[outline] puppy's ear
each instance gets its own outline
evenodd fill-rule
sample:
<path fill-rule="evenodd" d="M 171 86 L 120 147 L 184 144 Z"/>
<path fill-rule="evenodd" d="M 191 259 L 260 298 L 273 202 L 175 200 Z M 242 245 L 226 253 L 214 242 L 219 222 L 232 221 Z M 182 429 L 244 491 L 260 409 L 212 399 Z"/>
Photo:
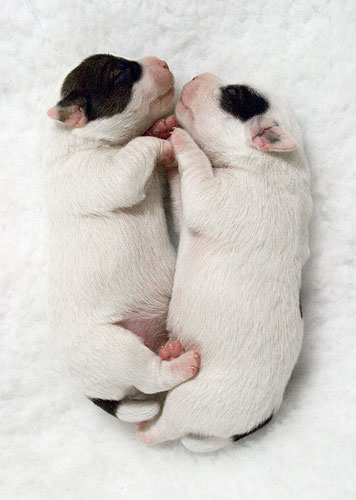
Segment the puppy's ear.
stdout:
<path fill-rule="evenodd" d="M 57 105 L 51 108 L 47 112 L 48 116 L 53 119 L 63 122 L 67 125 L 72 128 L 76 128 L 83 127 L 88 121 L 87 111 L 88 107 L 88 103 L 86 98 L 82 95 L 77 95 L 73 93 L 68 96 L 57 103 Z"/>
<path fill-rule="evenodd" d="M 291 151 L 295 149 L 297 144 L 295 140 L 288 132 L 281 128 L 275 120 L 267 115 L 262 115 L 254 117 L 246 123 L 246 131 L 249 143 L 253 147 L 261 151 L 268 152 L 276 152 Z"/>

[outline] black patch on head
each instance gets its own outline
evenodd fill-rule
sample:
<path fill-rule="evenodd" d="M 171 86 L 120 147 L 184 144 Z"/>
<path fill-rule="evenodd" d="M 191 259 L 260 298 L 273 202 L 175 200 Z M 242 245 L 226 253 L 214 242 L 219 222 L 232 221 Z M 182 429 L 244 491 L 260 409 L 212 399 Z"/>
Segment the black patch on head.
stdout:
<path fill-rule="evenodd" d="M 120 403 L 120 401 L 114 400 L 105 400 L 97 398 L 89 398 L 93 403 L 108 413 L 116 417 L 116 412 Z"/>
<path fill-rule="evenodd" d="M 62 86 L 61 93 L 61 99 L 58 103 L 59 108 L 63 108 L 63 113 L 65 116 L 65 108 L 72 105 L 78 105 L 83 108 L 87 117 L 88 121 L 104 117 L 110 117 L 123 111 L 126 107 L 130 100 L 134 83 L 138 81 L 142 75 L 142 67 L 139 63 L 110 55 L 99 54 L 91 56 L 84 60 L 81 64 L 68 74 Z M 59 110 L 61 120 L 61 110 Z"/>
<path fill-rule="evenodd" d="M 232 441 L 235 442 L 255 432 L 260 429 L 268 423 L 270 422 L 273 416 L 273 413 L 272 415 L 265 420 L 265 421 L 258 425 L 248 432 L 246 433 L 240 434 L 236 434 L 232 436 Z"/>
<path fill-rule="evenodd" d="M 267 99 L 250 87 L 245 85 L 228 85 L 220 89 L 221 91 L 220 105 L 222 109 L 238 118 L 244 122 L 257 115 L 259 115 L 267 111 L 269 107 Z"/>

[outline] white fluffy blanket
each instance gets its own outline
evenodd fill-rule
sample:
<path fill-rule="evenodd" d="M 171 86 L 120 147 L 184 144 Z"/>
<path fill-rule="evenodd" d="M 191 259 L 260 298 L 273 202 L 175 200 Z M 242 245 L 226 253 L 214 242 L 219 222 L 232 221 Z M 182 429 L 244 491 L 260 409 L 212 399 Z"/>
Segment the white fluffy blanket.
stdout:
<path fill-rule="evenodd" d="M 1 56 L 0 60 L 1 100 L 1 296 L 1 420 L 0 497 L 4 500 L 136 500 L 159 499 L 278 500 L 355 500 L 356 452 L 355 288 L 356 208 L 356 109 L 355 86 L 356 8 L 353 0 L 196 1 L 76 0 L 4 0 L 1 9 Z M 305 134 L 306 148 L 312 171 L 315 209 L 311 227 L 311 258 L 305 271 L 303 294 L 305 341 L 301 357 L 290 384 L 281 410 L 269 426 L 233 447 L 211 456 L 194 456 L 176 443 L 150 448 L 139 443 L 131 426 L 122 424 L 98 409 L 77 392 L 57 359 L 49 334 L 45 308 L 46 228 L 41 175 L 41 142 L 50 92 L 60 77 L 89 54 L 108 51 L 131 58 L 154 54 L 166 59 L 177 76 L 177 88 L 198 73 L 209 70 L 236 82 L 257 78 L 275 88 L 291 102 L 297 112 Z"/>

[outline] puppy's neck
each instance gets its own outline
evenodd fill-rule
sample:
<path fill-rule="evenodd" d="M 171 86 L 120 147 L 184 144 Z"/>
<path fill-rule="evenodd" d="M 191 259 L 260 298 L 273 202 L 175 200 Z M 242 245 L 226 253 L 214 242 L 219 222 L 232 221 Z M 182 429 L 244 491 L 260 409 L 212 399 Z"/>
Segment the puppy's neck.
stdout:
<path fill-rule="evenodd" d="M 75 129 L 72 131 L 73 135 L 83 138 L 88 138 L 99 143 L 117 146 L 123 146 L 136 137 L 142 135 L 151 124 L 151 120 L 149 116 L 139 121 L 130 113 L 126 112 L 114 117 L 96 119 L 90 122 L 84 127 Z"/>
<path fill-rule="evenodd" d="M 104 148 L 113 147 L 117 148 L 125 145 L 128 141 L 118 137 L 116 141 L 114 137 L 106 138 L 101 136 L 100 134 L 97 136 L 89 131 L 85 133 L 81 133 L 83 129 L 70 129 L 61 123 L 54 123 L 52 126 L 52 131 L 56 136 L 56 140 L 57 144 L 62 144 L 62 147 L 66 149 L 68 153 L 89 150 L 96 150 Z"/>

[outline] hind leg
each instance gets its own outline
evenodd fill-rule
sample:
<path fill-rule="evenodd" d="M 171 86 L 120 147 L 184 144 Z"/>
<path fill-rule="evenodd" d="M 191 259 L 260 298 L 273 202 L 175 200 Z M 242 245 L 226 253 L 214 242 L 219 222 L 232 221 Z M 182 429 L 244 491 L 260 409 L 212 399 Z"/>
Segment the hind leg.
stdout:
<path fill-rule="evenodd" d="M 141 339 L 130 331 L 117 325 L 109 325 L 102 327 L 98 327 L 87 333 L 85 338 L 77 349 L 72 351 L 72 373 L 79 378 L 88 397 L 109 400 L 119 400 L 134 387 L 145 394 L 151 394 L 166 391 L 189 379 L 197 373 L 200 362 L 199 354 L 195 351 L 189 351 L 170 361 L 164 361 L 144 345 Z"/>

